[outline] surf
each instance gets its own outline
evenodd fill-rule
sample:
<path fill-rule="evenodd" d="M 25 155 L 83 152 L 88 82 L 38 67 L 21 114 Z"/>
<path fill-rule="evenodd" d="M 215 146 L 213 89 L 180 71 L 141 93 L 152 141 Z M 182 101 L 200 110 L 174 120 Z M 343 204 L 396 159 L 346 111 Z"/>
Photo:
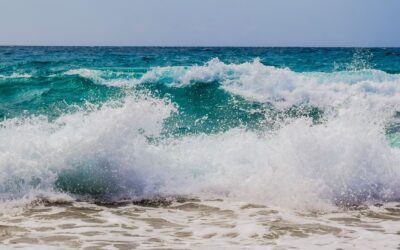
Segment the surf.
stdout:
<path fill-rule="evenodd" d="M 27 102 L 34 111 L 18 112 L 0 122 L 0 191 L 2 200 L 24 199 L 27 195 L 34 197 L 45 194 L 56 197 L 62 194 L 74 199 L 114 201 L 160 197 L 223 197 L 227 199 L 262 203 L 297 209 L 315 210 L 371 203 L 396 201 L 400 200 L 400 163 L 398 141 L 399 128 L 400 76 L 372 68 L 350 69 L 328 72 L 298 72 L 288 68 L 267 65 L 259 59 L 236 63 L 228 62 L 215 58 L 200 65 L 110 68 L 91 68 L 83 67 L 40 73 L 31 72 L 28 80 L 17 77 L 12 81 L 34 81 L 45 78 L 46 90 Z M 65 103 L 55 112 L 51 105 L 52 97 L 66 86 L 85 91 L 79 101 Z"/>

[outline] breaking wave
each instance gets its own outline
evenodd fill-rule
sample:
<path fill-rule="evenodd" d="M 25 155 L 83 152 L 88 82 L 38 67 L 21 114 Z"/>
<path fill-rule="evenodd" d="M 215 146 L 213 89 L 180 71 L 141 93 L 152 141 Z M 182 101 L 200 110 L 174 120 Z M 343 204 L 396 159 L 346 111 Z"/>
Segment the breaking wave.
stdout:
<path fill-rule="evenodd" d="M 400 200 L 400 150 L 396 145 L 400 99 L 400 76 L 377 70 L 354 70 L 326 73 L 313 72 L 298 73 L 286 68 L 277 68 L 263 65 L 259 60 L 240 64 L 226 64 L 214 58 L 203 66 L 159 67 L 143 72 L 116 73 L 85 69 L 69 70 L 66 74 L 89 78 L 95 82 L 114 87 L 127 86 L 133 87 L 130 94 L 118 101 L 112 101 L 71 113 L 67 113 L 52 121 L 45 116 L 40 116 L 8 119 L 0 123 L 0 191 L 5 199 L 20 197 L 31 191 L 65 192 L 75 196 L 86 196 L 104 199 L 119 199 L 175 195 L 214 196 L 261 201 L 284 206 L 299 208 L 310 208 L 357 204 L 364 202 Z M 135 86 L 157 84 L 179 89 L 201 84 L 217 85 L 222 90 L 250 101 L 268 103 L 279 111 L 295 106 L 315 107 L 323 112 L 323 117 L 317 123 L 309 117 L 283 117 L 276 126 L 252 130 L 241 126 L 216 133 L 183 134 L 178 136 L 165 136 L 165 122 L 172 117 L 181 115 L 180 107 L 167 98 L 161 99 L 149 94 L 137 94 Z"/>

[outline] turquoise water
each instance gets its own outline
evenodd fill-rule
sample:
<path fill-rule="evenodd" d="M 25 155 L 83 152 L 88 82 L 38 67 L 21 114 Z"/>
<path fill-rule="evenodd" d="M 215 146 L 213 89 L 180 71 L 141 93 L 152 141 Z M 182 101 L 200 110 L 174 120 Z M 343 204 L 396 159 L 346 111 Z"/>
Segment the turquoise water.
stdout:
<path fill-rule="evenodd" d="M 235 197 L 247 196 L 281 202 L 273 193 L 290 196 L 296 189 L 309 194 L 299 198 L 318 200 L 331 203 L 397 200 L 400 196 L 400 161 L 398 148 L 400 144 L 400 49 L 391 48 L 182 48 L 68 47 L 0 47 L 0 193 L 7 199 L 39 192 L 64 192 L 75 197 L 87 196 L 104 199 L 132 198 L 146 196 L 224 194 Z"/>
<path fill-rule="evenodd" d="M 214 58 L 218 58 L 225 63 L 241 64 L 259 58 L 262 64 L 279 68 L 288 68 L 296 72 L 335 72 L 349 70 L 375 69 L 391 74 L 400 73 L 400 49 L 371 49 L 299 48 L 123 48 L 81 47 L 0 47 L 0 54 L 1 63 L 0 67 L 1 95 L 0 118 L 13 117 L 29 114 L 35 114 L 58 115 L 75 104 L 81 106 L 86 102 L 95 103 L 102 103 L 111 98 L 119 98 L 124 95 L 124 91 L 106 84 L 99 84 L 94 80 L 77 74 L 65 75 L 69 70 L 80 69 L 89 69 L 100 70 L 103 74 L 104 80 L 140 78 L 145 73 L 155 67 L 182 66 L 203 65 Z M 204 102 L 196 108 L 209 104 L 211 108 L 217 105 L 210 104 L 208 99 L 215 97 L 221 104 L 228 101 L 226 94 L 218 90 L 218 82 L 204 86 L 198 86 L 186 91 L 168 88 L 168 83 L 174 81 L 167 76 L 162 79 L 158 79 L 143 87 L 149 89 L 153 92 L 159 91 L 160 97 L 170 94 L 174 101 L 180 101 L 184 102 L 192 98 L 190 94 L 210 95 L 203 98 Z"/>

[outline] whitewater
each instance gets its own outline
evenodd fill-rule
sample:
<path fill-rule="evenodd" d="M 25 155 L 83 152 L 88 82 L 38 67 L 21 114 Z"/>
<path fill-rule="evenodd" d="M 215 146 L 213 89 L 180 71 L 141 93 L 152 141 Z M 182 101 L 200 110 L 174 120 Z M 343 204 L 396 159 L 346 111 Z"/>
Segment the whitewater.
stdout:
<path fill-rule="evenodd" d="M 398 246 L 400 211 L 400 72 L 398 49 L 287 49 L 213 48 L 59 48 L 1 47 L 0 67 L 0 241 L 9 246 L 32 247 L 45 244 L 49 249 L 96 247 L 115 248 L 134 247 L 154 249 L 168 246 L 179 249 L 211 247 L 284 249 L 300 245 L 315 248 L 393 249 Z"/>

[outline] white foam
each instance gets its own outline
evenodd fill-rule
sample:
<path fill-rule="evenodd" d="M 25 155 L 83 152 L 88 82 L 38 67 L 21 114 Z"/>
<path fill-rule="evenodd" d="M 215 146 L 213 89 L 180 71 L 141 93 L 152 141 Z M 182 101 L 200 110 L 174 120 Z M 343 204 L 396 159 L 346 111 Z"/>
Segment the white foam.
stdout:
<path fill-rule="evenodd" d="M 23 73 L 14 73 L 16 72 L 12 73 L 11 75 L 0 75 L 0 79 L 3 78 L 7 79 L 20 78 L 31 78 L 32 76 L 31 74 Z"/>
<path fill-rule="evenodd" d="M 218 135 L 189 137 L 164 145 L 162 152 L 157 152 L 158 157 L 166 155 L 163 161 L 168 170 L 163 172 L 163 178 L 167 177 L 166 191 L 197 193 L 217 193 L 235 197 L 241 200 L 249 200 L 292 207 L 323 208 L 328 204 L 351 203 L 376 200 L 388 200 L 400 198 L 400 163 L 399 150 L 390 148 L 380 129 L 365 124 L 362 120 L 351 119 L 345 116 L 322 125 L 310 126 L 310 122 L 304 119 L 298 120 L 282 128 L 274 134 L 263 136 L 241 130 L 234 130 Z"/>

